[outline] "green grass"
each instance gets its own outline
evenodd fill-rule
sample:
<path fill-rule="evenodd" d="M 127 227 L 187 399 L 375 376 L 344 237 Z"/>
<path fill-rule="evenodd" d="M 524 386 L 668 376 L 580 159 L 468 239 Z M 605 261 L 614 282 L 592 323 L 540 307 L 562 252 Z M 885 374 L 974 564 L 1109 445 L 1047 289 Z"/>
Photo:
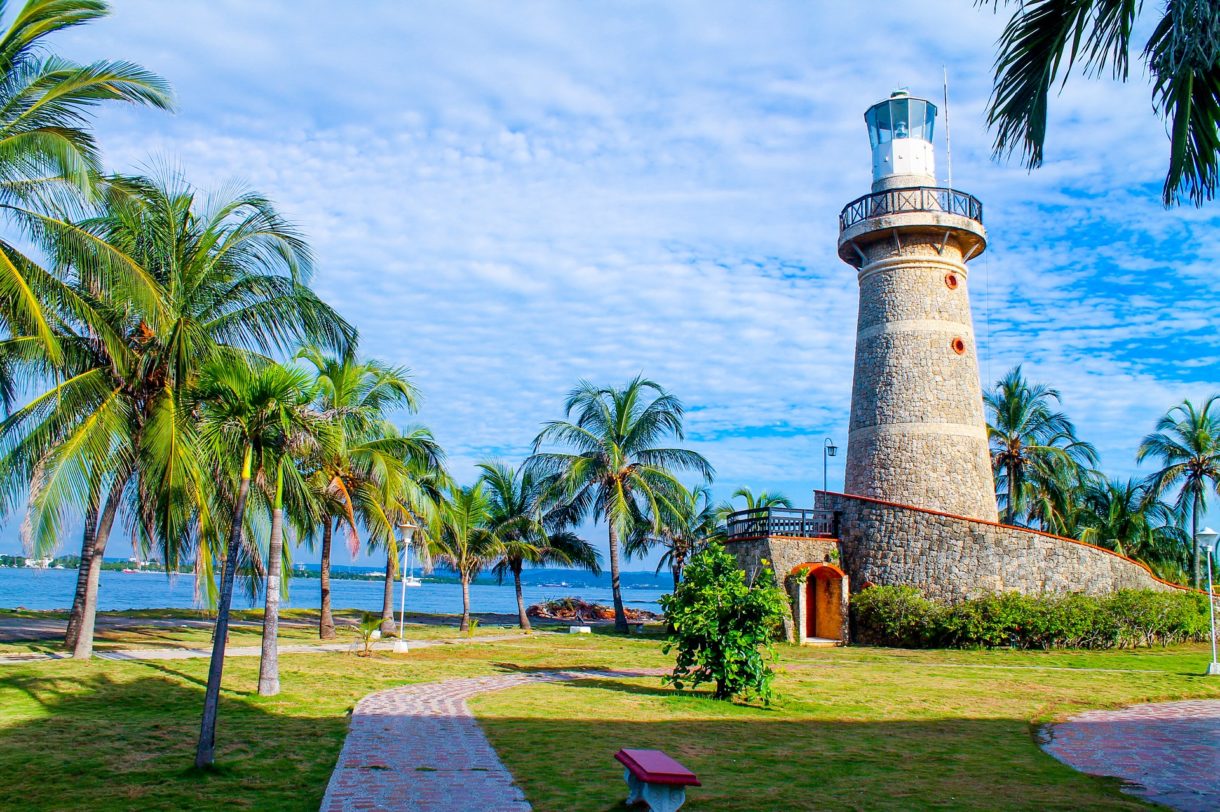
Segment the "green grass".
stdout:
<path fill-rule="evenodd" d="M 538 810 L 606 810 L 619 808 L 626 791 L 613 752 L 621 746 L 662 747 L 697 771 L 705 785 L 691 792 L 686 810 L 989 808 L 1144 809 L 1110 782 L 1077 774 L 1040 752 L 1033 737 L 1034 724 L 1082 709 L 1172 698 L 1220 695 L 1220 683 L 1195 676 L 1206 658 L 1201 647 L 1136 652 L 1068 653 L 899 651 L 858 648 L 815 650 L 785 648 L 776 685 L 781 700 L 769 708 L 727 704 L 661 687 L 657 679 L 605 679 L 531 686 L 480 696 L 471 703 L 498 750 Z M 364 659 L 346 653 L 281 656 L 283 694 L 267 699 L 256 697 L 257 657 L 228 660 L 218 733 L 218 771 L 201 775 L 191 769 L 207 659 L 152 662 L 38 662 L 0 668 L 0 774 L 6 776 L 0 806 L 36 810 L 200 809 L 317 810 L 346 732 L 347 714 L 362 695 L 401 684 L 529 669 L 662 667 L 669 663 L 654 637 L 576 636 L 546 632 L 473 646 L 444 646 Z"/>

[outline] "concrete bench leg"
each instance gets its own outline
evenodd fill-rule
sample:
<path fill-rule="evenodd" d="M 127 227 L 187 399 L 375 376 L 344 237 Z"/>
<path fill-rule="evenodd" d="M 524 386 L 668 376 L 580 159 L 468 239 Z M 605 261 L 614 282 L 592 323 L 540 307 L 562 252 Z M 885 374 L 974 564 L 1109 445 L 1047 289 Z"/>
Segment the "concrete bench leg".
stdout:
<path fill-rule="evenodd" d="M 630 806 L 644 802 L 652 812 L 676 812 L 685 802 L 685 787 L 646 783 L 636 778 L 630 769 L 624 768 L 624 778 L 628 786 L 629 792 L 626 804 Z"/>

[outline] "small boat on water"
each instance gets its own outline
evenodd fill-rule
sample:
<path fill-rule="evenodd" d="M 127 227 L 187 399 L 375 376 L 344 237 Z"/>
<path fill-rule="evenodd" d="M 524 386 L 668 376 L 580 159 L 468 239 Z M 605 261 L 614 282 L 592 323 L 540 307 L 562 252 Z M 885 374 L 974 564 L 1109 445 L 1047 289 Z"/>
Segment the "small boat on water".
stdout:
<path fill-rule="evenodd" d="M 409 575 L 403 579 L 406 587 L 422 587 L 422 580 L 414 575 Z"/>

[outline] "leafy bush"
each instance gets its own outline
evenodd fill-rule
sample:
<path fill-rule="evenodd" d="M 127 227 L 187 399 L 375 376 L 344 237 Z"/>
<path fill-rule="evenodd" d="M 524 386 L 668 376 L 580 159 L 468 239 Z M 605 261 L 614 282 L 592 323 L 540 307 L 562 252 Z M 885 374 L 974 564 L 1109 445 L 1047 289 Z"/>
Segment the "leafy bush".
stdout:
<path fill-rule="evenodd" d="M 775 584 L 771 571 L 765 568 L 760 572 L 753 585 L 747 584 L 735 558 L 718 545 L 709 544 L 692 558 L 684 571 L 683 580 L 672 595 L 663 596 L 660 600 L 669 629 L 664 653 L 677 649 L 677 660 L 674 672 L 663 680 L 679 689 L 707 682 L 715 683 L 714 697 L 723 700 L 754 694 L 765 702 L 770 701 L 773 673 L 766 664 L 765 655 L 775 656 L 772 644 L 788 611 L 787 597 Z"/>
<path fill-rule="evenodd" d="M 851 601 L 857 641 L 864 643 L 902 647 L 1008 647 L 1025 649 L 1133 647 L 1206 640 L 1209 628 L 1206 597 L 1199 593 L 1128 590 L 1102 596 L 1080 594 L 1032 596 L 1013 593 L 989 594 L 949 606 L 926 600 L 918 590 L 905 586 L 876 586 L 864 590 Z"/>

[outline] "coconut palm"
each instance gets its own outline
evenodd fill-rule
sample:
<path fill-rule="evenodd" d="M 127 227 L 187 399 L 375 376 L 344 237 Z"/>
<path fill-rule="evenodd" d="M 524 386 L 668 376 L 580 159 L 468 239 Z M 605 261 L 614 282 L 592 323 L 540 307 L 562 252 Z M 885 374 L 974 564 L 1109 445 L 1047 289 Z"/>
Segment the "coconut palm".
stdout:
<path fill-rule="evenodd" d="M 730 501 L 723 502 L 716 508 L 718 521 L 723 522 L 727 519 L 728 515 L 739 510 L 731 501 L 740 497 L 744 499 L 745 505 L 744 510 L 752 510 L 773 507 L 779 507 L 792 508 L 791 499 L 781 493 L 776 492 L 762 491 L 756 495 L 749 486 L 742 486 L 733 492 Z"/>
<path fill-rule="evenodd" d="M 1025 474 L 1025 516 L 1030 525 L 1061 536 L 1079 538 L 1084 531 L 1091 514 L 1087 499 L 1090 492 L 1104 483 L 1099 472 L 1057 454 L 1037 455 Z"/>
<path fill-rule="evenodd" d="M 306 286 L 313 267 L 310 252 L 297 231 L 280 217 L 270 202 L 254 192 L 238 189 L 205 198 L 180 179 L 170 176 L 155 180 L 125 179 L 98 216 L 81 224 L 100 243 L 131 258 L 153 281 L 159 293 L 155 304 L 129 297 L 122 287 L 97 287 L 74 270 L 82 264 L 66 259 L 71 291 L 97 317 L 86 323 L 66 316 L 56 326 L 64 358 L 50 387 L 0 425 L 0 492 L 6 509 L 19 504 L 28 482 L 30 495 L 25 535 L 35 551 L 54 546 L 68 517 L 84 513 L 87 519 L 70 630 L 75 656 L 90 657 L 101 561 L 112 525 L 121 507 L 149 543 L 160 544 L 167 568 L 177 562 L 181 545 L 216 537 L 197 529 L 198 507 L 206 501 L 207 478 L 190 440 L 192 417 L 182 405 L 203 364 L 214 360 L 251 359 L 310 340 L 342 350 L 354 343 L 355 331 Z M 0 348 L 18 357 L 21 349 Z"/>
<path fill-rule="evenodd" d="M 436 556 L 453 567 L 458 573 L 461 585 L 463 604 L 460 631 L 467 631 L 470 627 L 470 584 L 484 568 L 492 564 L 504 554 L 504 545 L 495 528 L 491 527 L 492 504 L 481 480 L 468 487 L 449 486 L 429 526 L 429 534 Z"/>
<path fill-rule="evenodd" d="M 1048 471 L 1055 465 L 1068 469 L 1097 465 L 1097 455 L 1092 445 L 1078 439 L 1072 421 L 1052 406 L 1060 401 L 1060 393 L 1053 388 L 1027 381 L 1018 365 L 997 382 L 995 390 L 985 393 L 984 400 L 988 414 L 988 434 L 993 468 L 996 474 L 998 492 L 1004 507 L 1004 522 L 1016 525 L 1023 517 L 1027 518 L 1031 496 L 1031 477 L 1035 470 Z"/>
<path fill-rule="evenodd" d="M 112 100 L 166 109 L 172 106 L 168 85 L 159 77 L 128 61 L 100 61 L 81 66 L 47 51 L 46 37 L 109 14 L 108 4 L 99 0 L 26 0 L 0 38 L 0 209 L 17 231 L 0 238 L 0 327 L 14 338 L 24 338 L 54 366 L 64 361 L 56 330 L 56 310 L 68 307 L 80 318 L 87 314 L 58 276 L 41 268 L 14 243 L 29 240 L 54 252 L 67 248 L 88 247 L 95 260 L 82 268 L 95 286 L 120 287 L 148 304 L 156 299 L 156 287 L 141 269 L 120 253 L 108 250 L 70 222 L 66 213 L 92 200 L 100 165 L 99 149 L 87 127 L 90 109 Z M 12 372 L 0 365 L 0 389 L 7 404 L 14 392 Z M 0 1 L 0 16 L 7 16 L 10 3 Z"/>
<path fill-rule="evenodd" d="M 534 440 L 534 454 L 526 463 L 534 477 L 554 477 L 573 515 L 607 521 L 616 630 L 628 632 L 620 585 L 620 541 L 626 539 L 636 526 L 660 514 L 659 499 L 681 486 L 674 472 L 689 469 L 710 480 L 714 473 L 710 464 L 699 454 L 691 450 L 658 446 L 667 437 L 683 439 L 683 406 L 679 400 L 653 381 L 638 377 L 620 389 L 596 386 L 584 380 L 569 394 L 565 404 L 565 420 L 548 422 Z M 545 442 L 572 451 L 540 451 Z"/>
<path fill-rule="evenodd" d="M 479 465 L 481 472 L 480 480 L 485 486 L 490 507 L 489 524 L 503 544 L 503 553 L 494 566 L 495 573 L 502 579 L 507 574 L 511 574 L 514 584 L 520 627 L 527 632 L 531 628 L 523 596 L 521 576 L 525 565 L 556 564 L 566 566 L 575 565 L 600 575 L 600 555 L 588 542 L 565 528 L 566 520 L 562 506 L 553 504 L 553 483 L 536 479 L 528 469 L 517 470 L 498 462 L 484 462 Z"/>
<path fill-rule="evenodd" d="M 1220 395 L 1214 395 L 1197 408 L 1189 399 L 1169 410 L 1157 423 L 1155 432 L 1144 437 L 1137 453 L 1137 461 L 1154 459 L 1163 466 L 1147 479 L 1149 498 L 1163 499 L 1170 491 L 1177 489 L 1173 506 L 1183 520 L 1189 515 L 1191 530 L 1191 569 L 1193 586 L 1199 589 L 1201 581 L 1200 551 L 1197 539 L 1200 518 L 1206 510 L 1208 494 L 1220 490 L 1220 418 L 1212 412 L 1213 405 L 1220 401 Z"/>
<path fill-rule="evenodd" d="M 1125 481 L 1109 480 L 1098 483 L 1089 489 L 1084 500 L 1087 506 L 1086 524 L 1080 535 L 1081 540 L 1111 549 L 1123 555 L 1143 561 L 1151 566 L 1171 565 L 1176 567 L 1182 558 L 1181 554 L 1186 548 L 1184 534 L 1176 524 L 1172 508 L 1149 495 L 1146 484 L 1129 479 Z"/>
<path fill-rule="evenodd" d="M 316 347 L 305 347 L 297 356 L 311 367 L 318 393 L 317 408 L 338 424 L 342 442 L 332 455 L 311 462 L 315 487 L 328 506 L 328 518 L 321 523 L 321 609 L 318 634 L 325 640 L 335 636 L 330 593 L 331 550 L 334 524 L 340 521 L 347 526 L 350 552 L 359 551 L 358 526 L 366 526 L 387 552 L 387 591 L 396 547 L 393 513 L 386 506 L 399 503 L 416 515 L 423 515 L 439 487 L 436 475 L 442 468 L 444 454 L 427 429 L 413 426 L 399 433 L 387 418 L 392 410 L 416 411 L 419 396 L 406 368 L 390 366 L 375 360 L 363 360 L 350 353 L 332 357 Z"/>
<path fill-rule="evenodd" d="M 662 547 L 664 552 L 657 565 L 657 573 L 665 566 L 670 567 L 675 590 L 679 586 L 687 561 L 709 541 L 721 543 L 725 540 L 722 513 L 724 506 L 713 506 L 710 488 L 702 484 L 690 489 L 683 487 L 664 493 L 658 501 L 660 515 L 638 527 L 624 546 L 628 557 L 637 556 L 641 557 L 654 547 Z M 783 496 L 771 496 L 764 492 L 759 498 L 764 503 L 753 502 L 754 509 L 788 502 Z M 749 502 L 754 500 L 753 494 L 743 487 L 734 496 L 747 492 Z"/>
<path fill-rule="evenodd" d="M 228 480 L 236 481 L 230 517 L 205 698 L 195 763 L 197 768 L 209 767 L 214 759 L 215 729 L 235 573 L 238 567 L 251 480 L 269 458 L 280 455 L 294 436 L 318 435 L 326 431 L 326 421 L 309 408 L 313 395 L 306 371 L 270 363 L 254 368 L 238 361 L 217 359 L 205 365 L 191 398 L 201 417 L 200 447 L 225 471 Z"/>
<path fill-rule="evenodd" d="M 995 151 L 1000 156 L 1020 151 L 1024 164 L 1031 169 L 1042 165 L 1050 98 L 1053 86 L 1064 83 L 1074 67 L 1092 75 L 1108 72 L 1124 82 L 1128 75 L 1134 32 L 1143 29 L 1138 20 L 1145 4 L 1123 0 L 1019 0 L 995 0 L 995 5 L 1017 5 L 999 41 L 993 93 L 987 117 L 996 134 Z M 1159 16 L 1141 53 L 1153 87 L 1153 108 L 1165 122 L 1170 144 L 1169 166 L 1163 189 L 1164 204 L 1173 205 L 1185 195 L 1197 205 L 1214 197 L 1220 170 L 1220 33 L 1220 11 L 1213 0 L 1174 0 L 1158 5 Z"/>

